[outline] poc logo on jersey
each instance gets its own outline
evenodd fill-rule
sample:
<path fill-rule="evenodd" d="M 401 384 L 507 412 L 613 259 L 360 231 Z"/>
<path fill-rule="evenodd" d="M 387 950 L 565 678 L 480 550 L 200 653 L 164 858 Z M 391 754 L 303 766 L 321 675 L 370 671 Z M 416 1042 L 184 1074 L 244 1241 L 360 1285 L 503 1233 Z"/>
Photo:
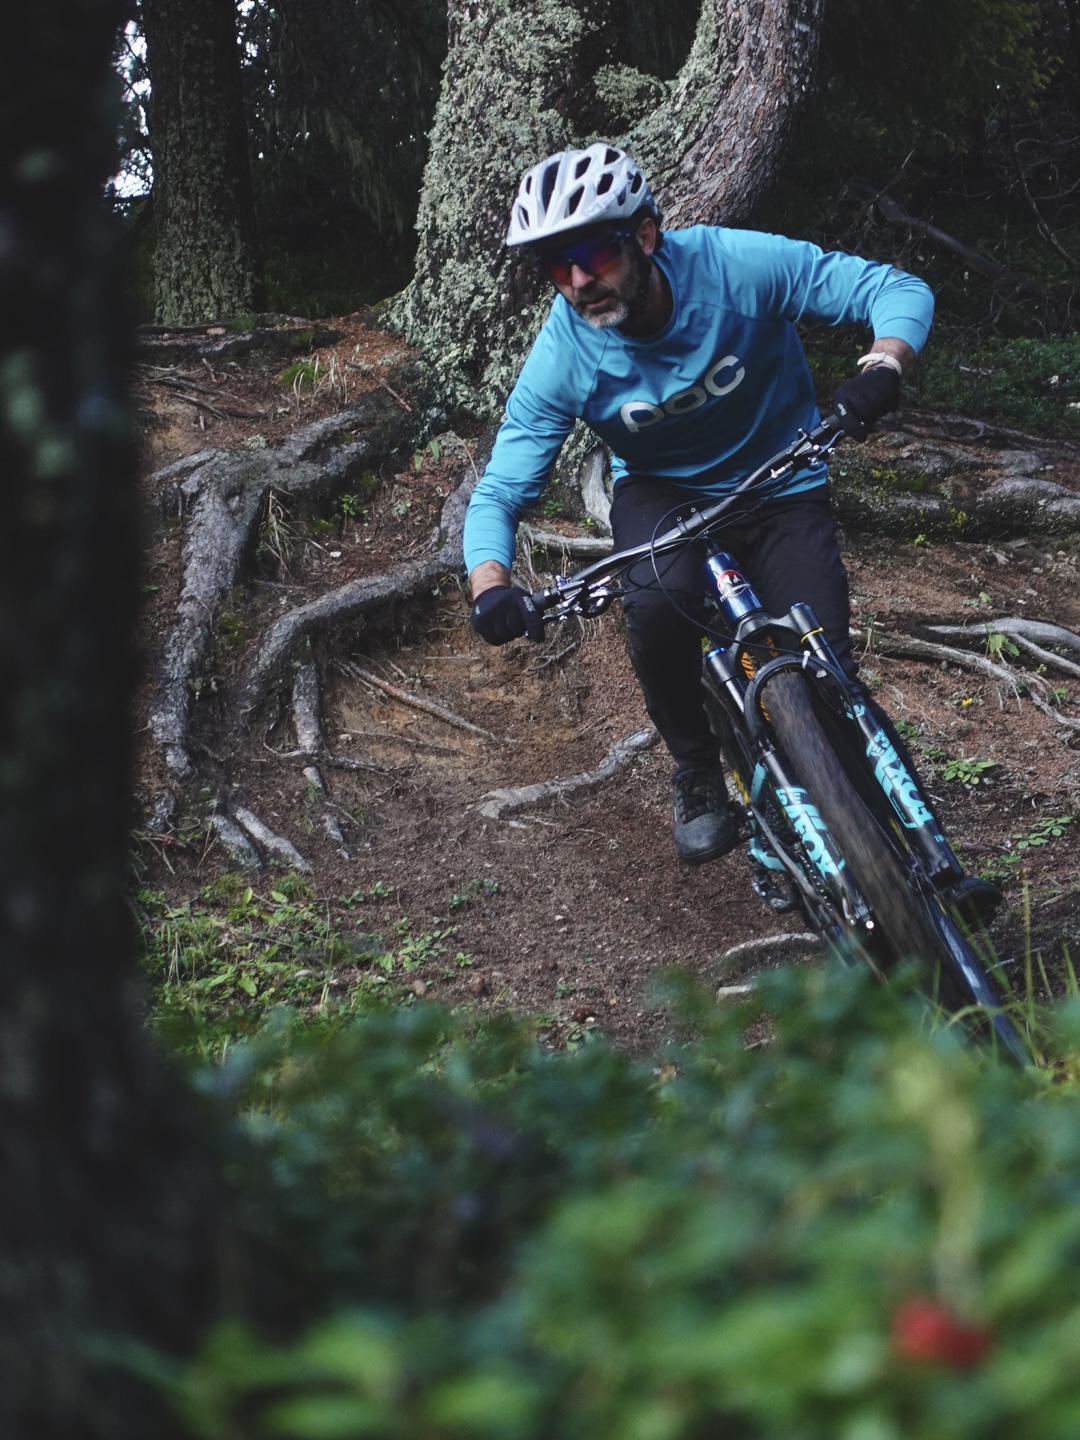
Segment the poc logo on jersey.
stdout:
<path fill-rule="evenodd" d="M 646 401 L 629 401 L 620 408 L 620 417 L 630 432 L 635 433 L 659 422 L 667 416 L 678 416 L 699 408 L 711 397 L 721 397 L 735 389 L 745 377 L 745 370 L 737 356 L 728 355 L 716 362 L 702 378 L 699 384 L 676 393 L 660 406 Z"/>

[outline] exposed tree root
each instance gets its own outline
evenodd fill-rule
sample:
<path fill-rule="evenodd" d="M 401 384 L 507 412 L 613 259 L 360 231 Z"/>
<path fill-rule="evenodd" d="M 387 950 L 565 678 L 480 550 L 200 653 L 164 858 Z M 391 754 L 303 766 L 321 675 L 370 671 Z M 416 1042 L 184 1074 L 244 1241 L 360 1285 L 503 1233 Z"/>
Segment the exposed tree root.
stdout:
<path fill-rule="evenodd" d="M 773 957 L 777 952 L 819 950 L 823 948 L 824 942 L 820 936 L 812 932 L 780 933 L 743 942 L 724 952 L 719 958 L 719 963 L 726 965 L 748 959 Z"/>
<path fill-rule="evenodd" d="M 1020 675 L 1003 665 L 994 663 L 982 655 L 916 638 L 891 635 L 876 628 L 870 631 L 852 630 L 851 636 L 854 643 L 863 643 L 869 652 L 908 658 L 917 658 L 954 664 L 959 667 L 979 672 L 1010 690 L 1019 698 L 1021 688 L 1035 684 L 1045 687 L 1045 682 L 1039 677 L 1028 674 Z"/>
<path fill-rule="evenodd" d="M 243 708 L 250 711 L 263 699 L 267 690 L 303 641 L 318 629 L 346 620 L 352 621 L 392 601 L 404 601 L 428 592 L 437 581 L 463 568 L 462 536 L 465 510 L 476 479 L 469 472 L 445 504 L 436 538 L 438 548 L 424 559 L 404 562 L 379 575 L 357 579 L 279 617 L 269 628 L 258 647 L 250 667 L 243 695 Z"/>
<path fill-rule="evenodd" d="M 324 743 L 321 716 L 321 699 L 317 668 L 312 660 L 298 668 L 294 678 L 292 694 L 293 724 L 299 752 L 314 756 L 322 750 Z"/>
<path fill-rule="evenodd" d="M 258 317 L 252 327 L 244 331 L 231 330 L 221 325 L 201 325 L 183 326 L 143 325 L 138 328 L 136 338 L 138 358 L 162 364 L 211 358 L 234 357 L 257 349 L 281 356 L 298 356 L 341 339 L 341 333 L 327 326 L 289 317 L 267 315 Z"/>
<path fill-rule="evenodd" d="M 233 812 L 235 820 L 252 839 L 270 856 L 304 873 L 312 874 L 312 867 L 289 840 L 276 834 L 251 811 L 241 806 L 235 806 Z"/>
<path fill-rule="evenodd" d="M 1013 640 L 1017 645 L 1042 663 L 1080 678 L 1080 666 L 1043 647 L 1047 645 L 1056 645 L 1080 654 L 1080 637 L 1073 632 L 1057 625 L 1015 617 L 1002 617 L 975 625 L 955 626 L 926 626 L 929 633 L 955 638 L 970 639 L 986 645 L 992 635 L 1004 635 Z"/>
<path fill-rule="evenodd" d="M 179 488 L 189 514 L 183 554 L 183 582 L 175 620 L 165 643 L 150 721 L 151 733 L 164 752 L 169 770 L 182 777 L 192 769 L 187 743 L 191 704 L 215 620 L 224 596 L 236 582 L 270 492 L 310 498 L 333 492 L 412 438 L 415 432 L 390 398 L 375 392 L 348 409 L 297 431 L 273 448 L 232 453 L 209 451 L 198 465 L 172 466 L 155 479 L 167 485 L 184 476 Z"/>
<path fill-rule="evenodd" d="M 976 671 L 1011 689 L 1019 704 L 1022 690 L 1036 708 L 1048 716 L 1066 736 L 1080 732 L 1080 721 L 1066 716 L 1046 698 L 1049 686 L 1043 677 L 1027 671 L 1015 671 L 982 655 L 921 639 L 893 636 L 876 629 L 870 632 L 852 631 L 852 640 L 864 643 L 868 650 L 882 654 L 945 662 Z M 988 627 L 931 627 L 935 633 L 951 633 L 985 643 L 986 635 L 996 633 L 1009 635 L 1043 663 L 1055 665 L 1071 674 L 1077 673 L 1077 667 L 1059 656 L 1044 650 L 1026 636 L 1032 632 L 1041 634 L 1055 643 L 1077 647 L 1080 637 L 1061 627 L 1011 617 L 1002 621 L 987 622 Z"/>
<path fill-rule="evenodd" d="M 958 504 L 945 496 L 929 492 L 880 495 L 868 489 L 839 485 L 834 490 L 834 510 L 841 524 L 852 528 L 884 530 L 888 534 L 909 534 L 920 531 L 932 537 L 971 540 L 989 540 L 1021 535 L 1060 535 L 1080 529 L 1080 493 L 1049 481 L 1022 475 L 1008 475 Z"/>
<path fill-rule="evenodd" d="M 227 815 L 215 814 L 210 821 L 210 829 L 232 859 L 244 869 L 259 870 L 263 868 L 262 858 L 246 831 Z"/>
<path fill-rule="evenodd" d="M 571 536 L 540 530 L 528 525 L 522 525 L 518 533 L 522 544 L 571 557 L 586 559 L 600 558 L 613 552 L 613 543 L 610 537 Z"/>
<path fill-rule="evenodd" d="M 502 788 L 489 793 L 474 807 L 480 815 L 487 819 L 499 820 L 505 816 L 554 798 L 563 798 L 579 790 L 592 788 L 608 779 L 631 760 L 635 754 L 656 744 L 659 738 L 655 729 L 649 728 L 635 732 L 616 743 L 607 753 L 594 770 L 569 777 L 555 779 L 515 788 Z"/>

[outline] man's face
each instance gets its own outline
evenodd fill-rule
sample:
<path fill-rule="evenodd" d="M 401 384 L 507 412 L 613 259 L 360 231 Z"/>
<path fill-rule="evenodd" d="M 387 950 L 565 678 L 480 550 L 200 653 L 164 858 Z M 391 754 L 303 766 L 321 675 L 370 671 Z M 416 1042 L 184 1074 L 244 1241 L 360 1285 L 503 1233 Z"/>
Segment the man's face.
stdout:
<path fill-rule="evenodd" d="M 624 324 L 641 295 L 647 278 L 649 262 L 627 230 L 602 227 L 595 230 L 572 233 L 560 244 L 540 248 L 538 257 L 541 267 L 578 314 L 596 329 Z"/>

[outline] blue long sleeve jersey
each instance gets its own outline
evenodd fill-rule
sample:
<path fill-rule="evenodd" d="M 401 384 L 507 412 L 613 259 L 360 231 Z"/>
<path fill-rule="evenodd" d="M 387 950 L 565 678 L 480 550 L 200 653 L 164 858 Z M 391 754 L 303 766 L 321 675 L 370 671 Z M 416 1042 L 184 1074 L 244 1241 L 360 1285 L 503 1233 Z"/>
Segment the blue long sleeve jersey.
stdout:
<path fill-rule="evenodd" d="M 700 226 L 666 233 L 655 258 L 672 287 L 673 309 L 669 322 L 656 334 L 640 338 L 588 325 L 559 294 L 509 397 L 491 458 L 467 509 L 464 542 L 467 569 L 489 559 L 511 566 L 517 524 L 545 488 L 561 446 L 580 416 L 611 448 L 614 482 L 629 473 L 670 477 L 713 498 L 728 492 L 746 475 L 819 420 L 808 365 L 793 322 L 805 319 L 870 326 L 877 337 L 899 337 L 918 351 L 926 340 L 933 313 L 933 294 L 920 279 L 894 268 L 770 234 Z M 795 474 L 785 494 L 824 484 L 824 465 Z"/>

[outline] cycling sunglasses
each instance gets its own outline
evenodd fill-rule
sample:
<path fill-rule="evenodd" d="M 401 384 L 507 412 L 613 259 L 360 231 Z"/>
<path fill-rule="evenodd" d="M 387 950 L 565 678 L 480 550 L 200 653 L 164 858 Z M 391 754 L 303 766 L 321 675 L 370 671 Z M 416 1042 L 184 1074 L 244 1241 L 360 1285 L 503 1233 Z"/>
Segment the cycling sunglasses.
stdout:
<path fill-rule="evenodd" d="M 630 230 L 610 230 L 557 250 L 537 250 L 535 256 L 537 266 L 558 286 L 570 284 L 571 268 L 575 265 L 593 278 L 599 278 L 616 263 L 631 234 Z"/>

